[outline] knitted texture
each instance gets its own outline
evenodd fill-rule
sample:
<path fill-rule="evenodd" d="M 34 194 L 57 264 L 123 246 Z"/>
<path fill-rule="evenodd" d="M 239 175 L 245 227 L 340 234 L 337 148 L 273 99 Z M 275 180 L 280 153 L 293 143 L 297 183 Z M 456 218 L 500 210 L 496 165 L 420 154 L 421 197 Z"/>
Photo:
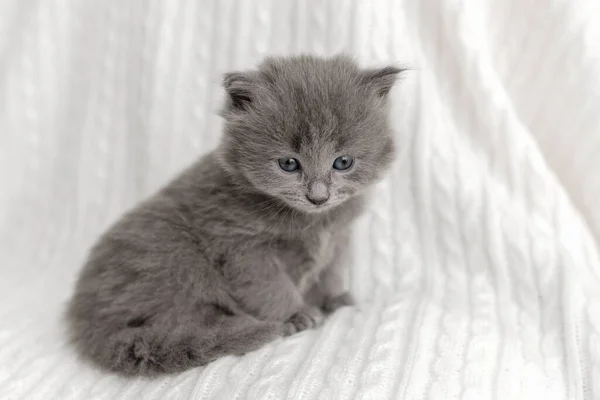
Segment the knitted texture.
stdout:
<path fill-rule="evenodd" d="M 466 2 L 449 0 L 361 1 L 213 0 L 45 1 L 0 0 L 0 399 L 408 399 L 600 399 L 600 88 L 600 3 L 596 0 L 485 0 Z M 305 52 L 329 54 L 351 52 L 364 66 L 407 65 L 412 69 L 392 92 L 392 115 L 401 154 L 389 178 L 380 184 L 369 211 L 356 225 L 351 286 L 359 305 L 336 312 L 322 328 L 282 339 L 244 357 L 225 357 L 203 368 L 153 380 L 119 378 L 80 362 L 66 342 L 61 314 L 88 248 L 109 224 L 217 143 L 222 122 L 216 115 L 222 99 L 221 73 L 252 67 L 265 55 Z"/>

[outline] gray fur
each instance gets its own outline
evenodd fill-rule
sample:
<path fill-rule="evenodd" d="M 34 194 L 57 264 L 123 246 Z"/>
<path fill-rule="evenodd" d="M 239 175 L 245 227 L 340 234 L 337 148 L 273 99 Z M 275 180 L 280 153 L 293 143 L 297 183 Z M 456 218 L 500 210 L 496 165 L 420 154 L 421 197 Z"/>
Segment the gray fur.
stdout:
<path fill-rule="evenodd" d="M 224 84 L 228 100 L 222 112 L 226 128 L 219 148 L 198 161 L 159 192 L 125 215 L 99 239 L 82 271 L 67 312 L 72 341 L 81 355 L 105 368 L 125 375 L 167 373 L 202 365 L 224 355 L 242 355 L 280 337 L 318 326 L 327 314 L 353 302 L 343 286 L 350 225 L 363 209 L 367 189 L 379 179 L 393 159 L 394 146 L 387 120 L 386 96 L 400 70 L 392 67 L 375 70 L 362 70 L 348 57 L 323 58 L 300 56 L 265 60 L 256 71 L 226 74 Z M 356 158 L 354 166 L 344 173 L 331 168 L 335 157 L 346 154 Z M 296 157 L 303 169 L 292 173 L 282 171 L 277 162 L 279 157 Z M 307 195 L 327 196 L 327 201 L 318 207 L 307 199 Z"/>

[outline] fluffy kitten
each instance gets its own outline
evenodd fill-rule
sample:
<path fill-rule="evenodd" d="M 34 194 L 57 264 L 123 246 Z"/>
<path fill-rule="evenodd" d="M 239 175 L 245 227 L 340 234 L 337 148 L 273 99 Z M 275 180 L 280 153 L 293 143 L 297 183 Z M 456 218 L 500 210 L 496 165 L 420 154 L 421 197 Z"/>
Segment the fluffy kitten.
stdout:
<path fill-rule="evenodd" d="M 379 179 L 393 159 L 394 145 L 387 119 L 386 97 L 401 69 L 390 67 L 364 71 L 347 57 L 324 58 L 300 56 L 288 58 L 267 58 L 256 71 L 225 74 L 224 84 L 228 99 L 222 114 L 225 120 L 224 136 L 218 149 L 199 160 L 174 181 L 126 215 L 99 239 L 82 271 L 67 313 L 72 340 L 81 355 L 107 369 L 125 374 L 151 374 L 180 371 L 207 363 L 221 356 L 245 354 L 277 338 L 318 326 L 327 314 L 351 302 L 343 281 L 350 225 L 363 208 L 366 190 Z"/>

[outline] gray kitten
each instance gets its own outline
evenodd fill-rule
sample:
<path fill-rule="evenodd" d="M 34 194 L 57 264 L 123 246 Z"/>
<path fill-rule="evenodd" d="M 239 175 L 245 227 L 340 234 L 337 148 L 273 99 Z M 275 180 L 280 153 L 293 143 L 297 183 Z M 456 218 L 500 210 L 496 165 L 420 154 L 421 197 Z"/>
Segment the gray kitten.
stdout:
<path fill-rule="evenodd" d="M 288 58 L 268 58 L 255 71 L 228 73 L 223 80 L 228 99 L 222 113 L 226 124 L 221 146 L 198 161 L 167 186 L 126 215 L 106 232 L 92 250 L 82 271 L 67 312 L 72 341 L 82 356 L 107 369 L 125 374 L 151 374 L 180 371 L 210 362 L 221 356 L 244 354 L 280 337 L 318 326 L 326 315 L 353 301 L 343 286 L 350 224 L 362 211 L 367 191 L 381 176 L 393 160 L 394 146 L 387 113 L 387 95 L 401 69 L 391 67 L 369 70 L 360 69 L 351 59 L 341 56 L 326 58 L 300 56 Z"/>

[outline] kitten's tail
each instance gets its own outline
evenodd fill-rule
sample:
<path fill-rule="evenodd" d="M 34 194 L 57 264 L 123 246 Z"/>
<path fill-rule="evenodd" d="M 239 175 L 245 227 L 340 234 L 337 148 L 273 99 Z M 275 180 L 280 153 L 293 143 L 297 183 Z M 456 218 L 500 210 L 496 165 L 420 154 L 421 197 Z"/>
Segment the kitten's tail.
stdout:
<path fill-rule="evenodd" d="M 284 327 L 283 323 L 261 321 L 248 316 L 230 316 L 227 322 L 214 327 L 206 328 L 200 326 L 184 330 L 175 326 L 171 330 L 149 326 L 131 327 L 107 335 L 104 340 L 75 338 L 75 343 L 81 352 L 98 364 L 112 371 L 127 375 L 152 375 L 179 372 L 194 367 L 204 365 L 220 357 L 228 355 L 241 355 L 254 350 L 284 335 Z"/>

